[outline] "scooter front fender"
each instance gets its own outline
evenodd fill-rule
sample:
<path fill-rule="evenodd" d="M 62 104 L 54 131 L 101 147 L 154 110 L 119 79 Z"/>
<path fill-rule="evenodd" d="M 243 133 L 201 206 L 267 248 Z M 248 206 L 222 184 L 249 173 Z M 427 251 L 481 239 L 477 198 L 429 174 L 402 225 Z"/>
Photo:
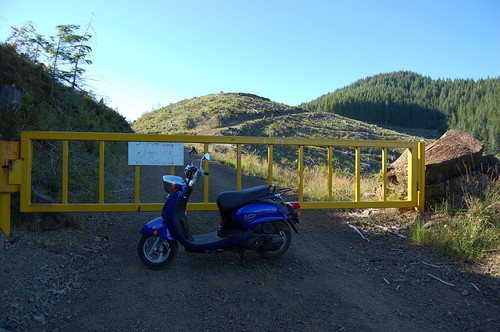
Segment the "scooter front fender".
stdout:
<path fill-rule="evenodd" d="M 162 238 L 170 240 L 174 240 L 174 239 L 170 234 L 166 225 L 162 217 L 158 217 L 158 218 L 152 220 L 143 226 L 140 232 L 142 234 L 156 235 Z"/>

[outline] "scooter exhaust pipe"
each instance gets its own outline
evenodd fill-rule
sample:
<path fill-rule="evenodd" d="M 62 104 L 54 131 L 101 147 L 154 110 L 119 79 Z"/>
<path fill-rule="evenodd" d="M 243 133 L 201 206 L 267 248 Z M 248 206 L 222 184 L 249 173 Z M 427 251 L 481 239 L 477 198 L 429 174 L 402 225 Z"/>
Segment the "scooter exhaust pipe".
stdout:
<path fill-rule="evenodd" d="M 281 236 L 275 235 L 270 234 L 268 235 L 260 235 L 247 240 L 240 244 L 246 249 L 253 250 L 261 249 L 270 251 L 279 249 L 282 245 L 284 240 Z"/>

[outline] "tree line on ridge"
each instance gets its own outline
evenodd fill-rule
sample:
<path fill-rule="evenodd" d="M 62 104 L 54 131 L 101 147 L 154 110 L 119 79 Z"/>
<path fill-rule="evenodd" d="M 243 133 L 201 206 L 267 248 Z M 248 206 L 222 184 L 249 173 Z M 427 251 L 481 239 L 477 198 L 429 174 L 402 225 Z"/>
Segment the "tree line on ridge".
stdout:
<path fill-rule="evenodd" d="M 475 80 L 469 79 L 442 79 L 434 80 L 416 73 L 404 71 L 376 75 L 359 80 L 348 86 L 322 96 L 310 102 L 304 103 L 299 106 L 305 109 L 323 112 L 331 112 L 359 120 L 376 124 L 409 128 L 433 129 L 443 134 L 447 129 L 460 129 L 470 134 L 485 143 L 485 152 L 496 154 L 500 154 L 500 78 Z"/>

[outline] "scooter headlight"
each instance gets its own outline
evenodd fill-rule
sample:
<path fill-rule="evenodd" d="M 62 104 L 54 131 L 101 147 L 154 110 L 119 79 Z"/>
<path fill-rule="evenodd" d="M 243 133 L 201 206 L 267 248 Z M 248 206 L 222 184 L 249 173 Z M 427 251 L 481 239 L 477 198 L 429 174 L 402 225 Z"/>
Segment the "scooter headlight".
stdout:
<path fill-rule="evenodd" d="M 168 193 L 173 193 L 181 188 L 181 187 L 184 183 L 181 177 L 177 176 L 169 175 L 165 175 L 167 176 L 163 176 L 163 180 L 164 190 Z"/>
<path fill-rule="evenodd" d="M 178 189 L 178 185 L 173 183 L 165 183 L 165 191 L 169 193 L 173 193 L 174 192 Z"/>

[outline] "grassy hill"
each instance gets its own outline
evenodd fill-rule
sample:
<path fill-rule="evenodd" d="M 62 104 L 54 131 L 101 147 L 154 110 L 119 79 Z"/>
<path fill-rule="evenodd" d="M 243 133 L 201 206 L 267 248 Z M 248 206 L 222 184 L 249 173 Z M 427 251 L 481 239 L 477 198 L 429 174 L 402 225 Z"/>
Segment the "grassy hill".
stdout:
<path fill-rule="evenodd" d="M 406 134 L 328 112 L 321 112 L 290 106 L 272 101 L 266 98 L 246 93 L 218 93 L 205 96 L 184 100 L 145 114 L 131 125 L 133 130 L 138 133 L 159 134 L 201 134 L 284 137 L 324 138 L 347 139 L 417 140 L 425 136 L 435 136 L 432 130 L 422 130 L 413 134 Z"/>
<path fill-rule="evenodd" d="M 246 93 L 218 93 L 215 94 L 184 100 L 143 115 L 139 120 L 135 121 L 132 125 L 135 132 L 142 133 L 152 133 L 186 134 L 217 133 L 220 129 L 234 126 L 238 126 L 246 122 L 264 118 L 304 112 L 302 109 L 270 101 L 269 99 Z"/>
<path fill-rule="evenodd" d="M 402 133 L 327 112 L 318 112 L 274 102 L 266 98 L 246 93 L 218 93 L 181 101 L 146 114 L 132 124 L 133 130 L 138 133 L 161 134 L 194 134 L 238 136 L 288 137 L 346 139 L 387 140 L 427 140 L 423 136 L 433 136 L 433 130 L 424 130 L 419 132 L 420 136 Z M 288 165 L 296 159 L 296 152 L 293 148 L 281 147 L 275 147 L 274 156 L 276 161 L 284 165 Z M 352 169 L 354 149 L 339 149 L 337 156 L 339 170 Z M 305 161 L 306 165 L 311 166 L 319 163 L 325 156 L 325 150 L 310 148 L 306 150 L 308 155 Z M 380 151 L 363 151 L 368 154 L 363 160 L 366 169 L 372 170 L 375 164 L 379 166 Z M 243 147 L 244 152 L 258 155 L 264 159 L 267 154 L 266 147 Z M 391 151 L 389 158 L 396 158 L 402 151 Z"/>

